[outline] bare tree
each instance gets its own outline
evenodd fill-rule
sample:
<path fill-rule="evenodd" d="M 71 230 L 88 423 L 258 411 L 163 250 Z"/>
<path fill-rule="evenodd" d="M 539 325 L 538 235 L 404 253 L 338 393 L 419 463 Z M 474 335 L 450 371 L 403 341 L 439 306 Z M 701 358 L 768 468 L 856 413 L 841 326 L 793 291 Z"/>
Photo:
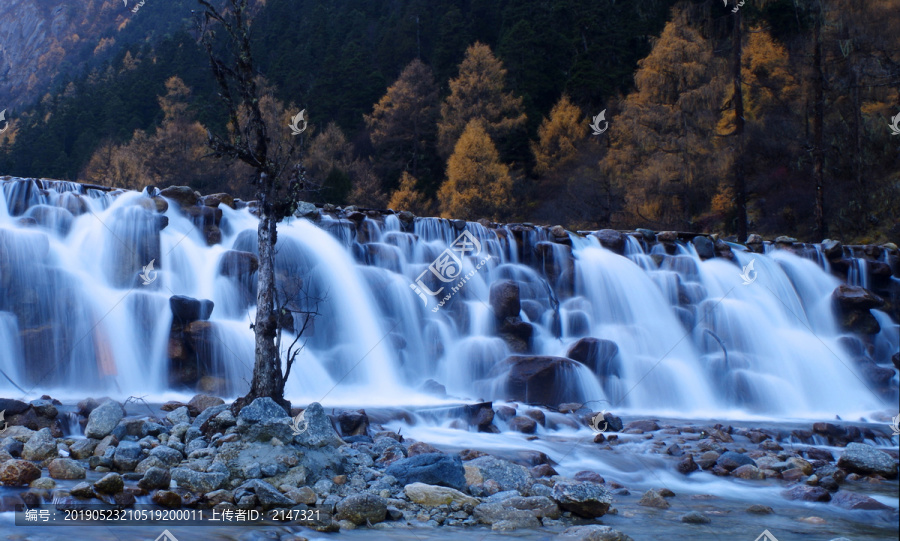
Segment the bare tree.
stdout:
<path fill-rule="evenodd" d="M 255 357 L 252 381 L 248 394 L 236 400 L 232 407 L 236 411 L 258 397 L 270 397 L 289 411 L 290 403 L 284 399 L 284 387 L 287 374 L 282 373 L 281 364 L 275 270 L 275 247 L 277 239 L 277 223 L 296 209 L 297 195 L 303 188 L 303 169 L 294 158 L 297 148 L 292 141 L 286 145 L 283 138 L 272 135 L 261 108 L 262 93 L 251 51 L 249 0 L 227 0 L 222 9 L 215 8 L 209 0 L 197 0 L 203 9 L 197 22 L 201 45 L 205 48 L 229 121 L 227 134 L 208 134 L 208 144 L 214 157 L 243 162 L 253 170 L 250 181 L 257 191 L 259 269 L 258 276 L 256 323 L 250 325 L 255 334 Z M 220 40 L 216 30 L 224 31 Z"/>

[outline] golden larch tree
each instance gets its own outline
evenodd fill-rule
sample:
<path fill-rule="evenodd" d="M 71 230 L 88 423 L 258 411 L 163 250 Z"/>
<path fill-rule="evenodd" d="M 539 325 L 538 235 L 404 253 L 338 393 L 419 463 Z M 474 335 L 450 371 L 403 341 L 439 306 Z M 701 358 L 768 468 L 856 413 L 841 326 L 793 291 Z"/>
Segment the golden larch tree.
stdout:
<path fill-rule="evenodd" d="M 456 144 L 447 166 L 447 179 L 441 187 L 438 194 L 442 217 L 472 220 L 488 217 L 497 220 L 502 218 L 511 199 L 512 181 L 507 166 L 500 161 L 498 152 L 486 130 L 483 121 L 476 119 L 469 121 Z"/>
<path fill-rule="evenodd" d="M 407 172 L 403 172 L 400 181 L 399 188 L 392 193 L 388 207 L 398 211 L 406 210 L 418 215 L 421 215 L 429 211 L 432 205 L 431 201 L 427 200 L 424 194 L 417 189 L 418 180 Z"/>
<path fill-rule="evenodd" d="M 587 132 L 587 126 L 581 109 L 572 103 L 565 93 L 552 109 L 549 118 L 545 118 L 538 130 L 538 141 L 531 144 L 531 148 L 536 162 L 534 170 L 538 175 L 542 175 L 566 163 L 575 157 L 578 143 L 583 140 Z"/>
<path fill-rule="evenodd" d="M 438 148 L 442 156 L 449 155 L 454 149 L 455 143 L 471 120 L 480 118 L 488 135 L 495 141 L 499 141 L 514 131 L 524 126 L 527 118 L 522 111 L 522 100 L 505 91 L 506 70 L 487 45 L 477 42 L 467 49 L 465 57 L 459 67 L 459 75 L 449 82 L 451 93 L 441 105 L 441 117 L 438 123 Z"/>

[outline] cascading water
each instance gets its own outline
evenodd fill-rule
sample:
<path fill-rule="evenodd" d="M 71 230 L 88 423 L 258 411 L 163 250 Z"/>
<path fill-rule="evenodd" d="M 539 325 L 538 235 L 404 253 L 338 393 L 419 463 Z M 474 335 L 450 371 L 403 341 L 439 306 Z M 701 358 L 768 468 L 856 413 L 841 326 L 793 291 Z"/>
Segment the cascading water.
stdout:
<path fill-rule="evenodd" d="M 668 413 L 677 416 L 753 413 L 794 417 L 861 416 L 886 404 L 868 389 L 845 346 L 829 302 L 839 281 L 821 269 L 819 251 L 807 259 L 779 249 L 764 255 L 735 250 L 736 265 L 721 258 L 702 260 L 689 244 L 670 256 L 659 244 L 649 250 L 629 235 L 622 256 L 603 247 L 594 236 L 574 236 L 559 244 L 547 230 L 508 226 L 492 230 L 479 224 L 422 218 L 408 231 L 396 216 L 362 219 L 360 224 L 324 215 L 317 225 L 300 218 L 279 224 L 277 268 L 281 286 L 304 292 L 294 308 L 318 313 L 301 340 L 304 344 L 287 385 L 287 398 L 302 403 L 328 398 L 329 403 L 397 405 L 442 402 L 419 388 L 429 378 L 445 386 L 449 396 L 467 400 L 508 398 L 501 362 L 513 354 L 563 357 L 580 338 L 593 337 L 613 342 L 618 351 L 599 374 L 578 363 L 563 370 L 562 382 L 578 399 L 614 405 L 618 410 Z M 172 200 L 162 217 L 145 194 L 85 189 L 74 183 L 4 181 L 0 201 L 0 335 L 0 369 L 30 394 L 98 391 L 111 394 L 165 396 L 207 388 L 235 397 L 246 390 L 252 368 L 255 273 L 231 271 L 232 251 L 256 253 L 256 220 L 249 211 L 221 207 L 221 242 L 210 245 L 196 221 Z M 461 275 L 471 275 L 446 304 L 435 310 L 442 297 L 418 296 L 410 286 L 464 229 L 481 244 L 481 255 L 465 259 Z M 503 279 L 519 283 L 521 325 L 531 325 L 530 339 L 508 341 L 490 306 L 490 287 Z M 176 326 L 168 299 L 174 295 L 214 301 L 210 320 Z M 882 329 L 870 349 L 875 361 L 884 365 L 897 348 L 897 323 L 887 313 L 874 311 Z M 203 344 L 192 358 L 173 368 L 175 328 Z M 197 370 L 190 390 L 172 372 Z M 755 281 L 744 285 L 740 269 L 754 261 Z M 150 283 L 140 276 L 152 258 L 156 275 Z M 7 395 L 22 394 L 0 377 L 0 391 Z M 288 328 L 300 329 L 302 317 L 297 314 Z"/>

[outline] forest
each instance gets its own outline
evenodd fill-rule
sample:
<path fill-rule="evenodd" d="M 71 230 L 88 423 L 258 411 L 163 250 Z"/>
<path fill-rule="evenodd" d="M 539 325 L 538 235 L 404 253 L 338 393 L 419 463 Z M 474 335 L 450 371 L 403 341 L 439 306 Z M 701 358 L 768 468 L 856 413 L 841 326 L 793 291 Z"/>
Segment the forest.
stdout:
<path fill-rule="evenodd" d="M 571 229 L 634 228 L 719 233 L 745 239 L 748 233 L 816 240 L 830 237 L 859 242 L 881 242 L 900 238 L 900 141 L 890 126 L 900 107 L 900 14 L 891 0 L 797 2 L 790 0 L 721 1 L 507 0 L 309 0 L 271 0 L 257 5 L 253 18 L 254 46 L 268 125 L 284 128 L 270 136 L 302 147 L 296 168 L 304 175 L 305 200 L 475 220 L 559 224 Z M 198 42 L 190 2 L 180 1 L 168 7 L 150 1 L 117 30 L 119 41 L 105 47 L 102 61 L 85 60 L 80 74 L 72 67 L 39 98 L 17 112 L 0 138 L 0 174 L 65 179 L 132 189 L 185 184 L 203 193 L 227 192 L 247 200 L 254 196 L 246 167 L 210 157 L 206 133 L 229 129 L 205 55 Z M 300 136 L 291 135 L 290 119 L 303 109 L 310 125 Z"/>

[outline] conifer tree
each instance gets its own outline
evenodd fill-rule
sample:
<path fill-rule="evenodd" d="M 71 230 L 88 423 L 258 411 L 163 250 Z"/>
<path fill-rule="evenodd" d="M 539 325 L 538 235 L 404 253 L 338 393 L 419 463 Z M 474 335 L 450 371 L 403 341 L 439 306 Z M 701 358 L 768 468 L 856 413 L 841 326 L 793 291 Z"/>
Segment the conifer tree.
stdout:
<path fill-rule="evenodd" d="M 447 179 L 441 187 L 438 194 L 442 217 L 472 220 L 486 218 L 501 219 L 509 204 L 512 193 L 512 180 L 507 166 L 500 161 L 498 152 L 480 119 L 473 119 L 468 123 L 456 144 L 447 166 Z"/>
<path fill-rule="evenodd" d="M 550 112 L 550 117 L 544 119 L 538 131 L 539 140 L 531 145 L 535 160 L 535 174 L 543 174 L 569 161 L 576 155 L 578 142 L 584 138 L 587 132 L 587 126 L 581 109 L 569 101 L 568 96 L 564 94 Z"/>
<path fill-rule="evenodd" d="M 487 45 L 477 42 L 467 49 L 465 58 L 460 65 L 458 76 L 448 82 L 451 92 L 441 106 L 441 118 L 438 123 L 438 148 L 443 157 L 454 151 L 456 142 L 471 120 L 479 119 L 490 138 L 495 141 L 500 141 L 525 125 L 527 119 L 522 110 L 522 100 L 506 90 L 506 71 Z"/>

